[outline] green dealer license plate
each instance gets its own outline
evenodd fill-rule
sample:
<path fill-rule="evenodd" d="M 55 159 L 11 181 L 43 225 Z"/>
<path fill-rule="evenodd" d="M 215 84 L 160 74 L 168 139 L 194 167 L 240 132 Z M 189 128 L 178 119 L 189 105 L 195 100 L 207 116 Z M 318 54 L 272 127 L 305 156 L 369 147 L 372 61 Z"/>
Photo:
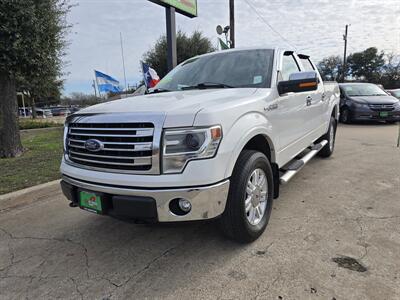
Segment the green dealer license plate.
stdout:
<path fill-rule="evenodd" d="M 80 191 L 79 196 L 80 203 L 80 207 L 85 210 L 95 213 L 100 214 L 102 213 L 102 204 L 101 197 L 98 195 L 92 192 L 82 191 Z"/>
<path fill-rule="evenodd" d="M 383 112 L 379 112 L 379 116 L 382 117 L 388 117 L 389 115 L 389 113 L 385 111 Z"/>

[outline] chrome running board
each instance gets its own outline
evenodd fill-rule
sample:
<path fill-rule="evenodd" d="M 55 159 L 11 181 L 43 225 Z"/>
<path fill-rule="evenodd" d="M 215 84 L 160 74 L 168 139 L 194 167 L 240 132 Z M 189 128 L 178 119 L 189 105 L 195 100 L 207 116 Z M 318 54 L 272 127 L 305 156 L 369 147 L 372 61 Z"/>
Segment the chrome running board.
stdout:
<path fill-rule="evenodd" d="M 299 171 L 329 142 L 327 140 L 323 140 L 319 143 L 314 145 L 309 149 L 311 149 L 305 156 L 300 159 L 295 160 L 286 167 L 284 172 L 280 178 L 280 182 L 281 184 L 285 184 L 289 182 L 295 174 Z"/>

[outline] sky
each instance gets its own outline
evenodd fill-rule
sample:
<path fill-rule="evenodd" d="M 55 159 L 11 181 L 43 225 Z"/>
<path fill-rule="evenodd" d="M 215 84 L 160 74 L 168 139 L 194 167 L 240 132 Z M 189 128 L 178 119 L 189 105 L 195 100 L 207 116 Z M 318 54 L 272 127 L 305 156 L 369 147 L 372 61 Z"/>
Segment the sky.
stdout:
<path fill-rule="evenodd" d="M 310 55 L 317 62 L 328 55 L 343 55 L 343 37 L 345 24 L 349 24 L 348 53 L 360 51 L 372 46 L 389 53 L 400 54 L 400 0 L 235 0 L 236 36 L 236 47 L 263 46 L 280 46 Z M 165 8 L 145 0 L 70 0 L 78 6 L 72 8 L 68 18 L 73 27 L 67 38 L 69 43 L 66 57 L 64 95 L 74 92 L 94 93 L 92 83 L 94 76 L 94 69 L 104 72 L 118 79 L 123 87 L 124 83 L 120 41 L 120 33 L 122 33 L 127 81 L 129 85 L 135 85 L 141 78 L 139 63 L 143 55 L 165 31 Z M 215 28 L 219 24 L 225 26 L 229 24 L 229 0 L 198 0 L 198 17 L 193 19 L 177 14 L 176 19 L 177 28 L 189 34 L 196 30 L 200 30 L 217 46 L 217 36 Z M 257 15 L 251 6 L 255 7 Z"/>

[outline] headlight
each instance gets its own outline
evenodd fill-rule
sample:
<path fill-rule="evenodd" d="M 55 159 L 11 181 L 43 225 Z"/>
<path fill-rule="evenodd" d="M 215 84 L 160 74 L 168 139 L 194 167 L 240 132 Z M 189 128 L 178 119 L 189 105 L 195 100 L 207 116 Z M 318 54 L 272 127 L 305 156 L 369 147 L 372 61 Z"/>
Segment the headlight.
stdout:
<path fill-rule="evenodd" d="M 355 107 L 364 108 L 369 107 L 368 104 L 363 103 L 359 102 L 353 102 L 353 103 Z"/>
<path fill-rule="evenodd" d="M 207 128 L 199 128 L 179 129 L 165 130 L 163 137 L 163 173 L 181 173 L 189 161 L 193 160 L 211 158 L 216 155 L 222 136 L 222 130 L 220 126 L 215 126 Z"/>
<path fill-rule="evenodd" d="M 67 150 L 67 144 L 68 144 L 67 140 L 68 132 L 68 125 L 66 124 L 64 124 L 63 142 L 63 146 L 64 152 L 65 154 Z"/>

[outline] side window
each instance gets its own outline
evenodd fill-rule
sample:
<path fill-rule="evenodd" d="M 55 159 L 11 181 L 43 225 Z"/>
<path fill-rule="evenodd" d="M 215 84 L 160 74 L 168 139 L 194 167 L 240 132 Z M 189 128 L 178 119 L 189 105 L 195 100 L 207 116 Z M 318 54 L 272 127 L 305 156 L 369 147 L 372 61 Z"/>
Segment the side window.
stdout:
<path fill-rule="evenodd" d="M 290 52 L 290 54 L 286 54 L 286 52 L 283 57 L 282 64 L 282 71 L 281 69 L 282 80 L 287 81 L 285 80 L 289 80 L 290 75 L 293 73 L 301 72 L 300 71 L 299 67 L 294 57 Z"/>
<path fill-rule="evenodd" d="M 313 66 L 308 58 L 301 58 L 301 62 L 303 67 L 304 67 L 304 71 L 315 71 L 314 67 Z"/>

